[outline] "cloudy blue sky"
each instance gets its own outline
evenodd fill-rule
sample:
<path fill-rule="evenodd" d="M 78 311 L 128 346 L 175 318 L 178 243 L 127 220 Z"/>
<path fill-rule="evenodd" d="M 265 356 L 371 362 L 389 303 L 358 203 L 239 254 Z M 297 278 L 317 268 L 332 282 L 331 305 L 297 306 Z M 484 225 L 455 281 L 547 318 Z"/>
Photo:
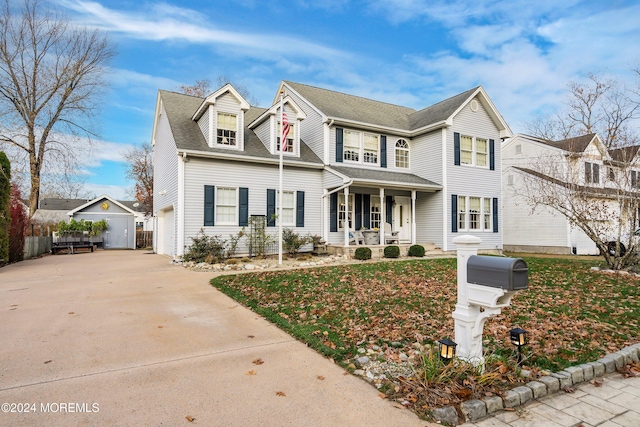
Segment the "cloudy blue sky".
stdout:
<path fill-rule="evenodd" d="M 419 109 L 481 84 L 515 132 L 524 132 L 524 123 L 536 114 L 561 109 L 568 81 L 581 81 L 591 73 L 614 75 L 632 84 L 631 68 L 640 64 L 640 2 L 620 0 L 539 0 L 535 1 L 439 0 L 292 0 L 272 1 L 262 0 L 190 1 L 56 0 L 50 2 L 76 22 L 105 29 L 116 44 L 119 53 L 111 65 L 109 76 L 111 87 L 105 99 L 100 123 L 103 142 L 95 149 L 89 167 L 87 190 L 97 195 L 104 193 L 123 199 L 133 184 L 124 178 L 123 150 L 150 140 L 157 89 L 172 90 L 205 78 L 214 82 L 222 75 L 247 88 L 262 108 L 272 104 L 279 82 L 285 79 Z"/>

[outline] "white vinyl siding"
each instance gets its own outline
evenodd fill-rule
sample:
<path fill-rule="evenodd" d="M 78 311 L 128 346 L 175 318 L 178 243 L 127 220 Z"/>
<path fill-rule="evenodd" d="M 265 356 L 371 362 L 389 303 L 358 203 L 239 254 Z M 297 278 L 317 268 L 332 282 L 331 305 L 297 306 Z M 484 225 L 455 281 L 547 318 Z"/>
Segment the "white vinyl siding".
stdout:
<path fill-rule="evenodd" d="M 236 235 L 242 228 L 236 220 L 234 224 L 225 225 L 216 223 L 212 226 L 203 227 L 204 204 L 203 189 L 205 185 L 213 185 L 217 188 L 248 188 L 248 215 L 267 215 L 267 189 L 277 190 L 278 182 L 278 165 L 264 165 L 238 161 L 192 158 L 185 165 L 185 180 L 188 184 L 185 189 L 185 241 L 180 243 L 188 247 L 192 244 L 191 237 L 195 236 L 202 227 L 208 235 L 218 235 L 227 240 L 229 234 Z M 321 234 L 322 170 L 289 167 L 284 169 L 284 179 L 285 191 L 305 191 L 305 228 L 291 227 L 297 234 Z M 246 239 L 242 238 L 238 249 L 239 253 L 247 253 Z M 272 234 L 277 233 L 277 227 L 267 227 L 267 233 Z"/>
<path fill-rule="evenodd" d="M 502 179 L 501 168 L 500 132 L 480 101 L 478 111 L 472 111 L 468 104 L 453 118 L 453 126 L 446 131 L 446 140 L 447 146 L 446 155 L 447 175 L 446 179 L 447 187 L 444 196 L 448 214 L 444 217 L 447 242 L 446 247 L 448 251 L 454 248 L 453 238 L 460 235 L 461 230 L 458 226 L 458 232 L 452 232 L 451 215 L 451 195 L 480 197 L 483 203 L 487 199 L 498 199 L 499 209 L 497 213 L 498 219 L 498 231 L 493 230 L 493 218 L 491 218 L 491 233 L 484 225 L 484 220 L 480 217 L 480 230 L 461 229 L 465 232 L 476 234 L 482 239 L 480 249 L 502 249 L 503 244 L 502 240 L 503 232 L 502 226 L 506 217 L 500 210 L 501 203 L 501 183 Z M 474 139 L 479 137 L 488 140 L 493 138 L 495 146 L 494 154 L 495 170 L 490 170 L 488 155 L 487 156 L 487 167 L 463 167 L 454 165 L 454 132 L 459 132 L 461 137 L 465 135 L 470 136 Z M 422 149 L 412 149 L 413 159 L 416 153 Z M 412 161 L 412 168 L 418 170 L 415 165 Z"/>
<path fill-rule="evenodd" d="M 298 107 L 299 106 L 306 115 L 306 118 L 302 121 L 298 130 L 299 139 L 305 143 L 320 159 L 324 159 L 324 144 L 323 119 L 320 113 L 304 100 L 291 90 L 286 89 L 285 94 L 291 97 Z M 335 159 L 335 145 L 332 146 L 333 151 L 328 153 L 332 163 Z M 331 133 L 335 134 L 335 130 Z M 335 135 L 334 137 L 334 144 L 335 142 Z"/>

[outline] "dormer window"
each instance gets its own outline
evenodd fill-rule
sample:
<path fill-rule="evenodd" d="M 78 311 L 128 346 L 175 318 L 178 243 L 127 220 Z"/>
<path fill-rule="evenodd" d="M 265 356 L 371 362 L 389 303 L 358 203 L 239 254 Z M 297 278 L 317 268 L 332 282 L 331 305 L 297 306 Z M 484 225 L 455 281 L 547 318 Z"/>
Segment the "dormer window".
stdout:
<path fill-rule="evenodd" d="M 230 146 L 237 146 L 237 115 L 233 114 L 218 112 L 217 115 L 217 144 L 221 145 Z"/>
<path fill-rule="evenodd" d="M 294 152 L 295 130 L 295 126 L 293 123 L 289 123 L 289 132 L 287 136 L 287 146 L 285 152 L 292 153 Z M 280 150 L 280 143 L 282 132 L 281 122 L 278 122 L 277 134 L 276 141 L 276 151 L 279 152 Z"/>

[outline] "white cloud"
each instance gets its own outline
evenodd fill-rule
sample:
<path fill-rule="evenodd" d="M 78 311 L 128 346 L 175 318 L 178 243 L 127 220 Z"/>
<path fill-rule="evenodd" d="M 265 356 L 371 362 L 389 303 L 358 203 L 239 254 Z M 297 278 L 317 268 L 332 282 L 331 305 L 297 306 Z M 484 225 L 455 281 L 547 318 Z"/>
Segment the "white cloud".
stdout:
<path fill-rule="evenodd" d="M 333 59 L 346 57 L 345 53 L 335 49 L 307 41 L 300 36 L 252 33 L 220 29 L 210 20 L 206 20 L 194 10 L 165 5 L 156 6 L 143 13 L 123 12 L 107 8 L 96 2 L 80 0 L 61 0 L 58 4 L 79 14 L 82 22 L 132 38 L 157 41 L 181 41 L 200 44 L 212 44 L 216 47 L 233 47 L 236 54 L 240 54 L 251 57 L 257 56 L 262 57 L 266 54 L 286 54 L 310 58 Z"/>

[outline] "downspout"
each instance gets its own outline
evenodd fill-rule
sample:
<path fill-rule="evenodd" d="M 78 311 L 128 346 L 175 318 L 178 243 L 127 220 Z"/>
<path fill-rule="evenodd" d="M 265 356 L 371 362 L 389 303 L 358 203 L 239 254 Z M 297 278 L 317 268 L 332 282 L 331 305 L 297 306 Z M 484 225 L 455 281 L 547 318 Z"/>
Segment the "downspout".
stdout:
<path fill-rule="evenodd" d="M 184 253 L 184 215 L 185 211 L 184 200 L 184 187 L 185 163 L 189 160 L 186 152 L 182 152 L 181 159 L 178 170 L 178 187 L 177 210 L 177 237 L 176 248 L 174 256 L 174 260 L 178 257 L 181 259 Z"/>

